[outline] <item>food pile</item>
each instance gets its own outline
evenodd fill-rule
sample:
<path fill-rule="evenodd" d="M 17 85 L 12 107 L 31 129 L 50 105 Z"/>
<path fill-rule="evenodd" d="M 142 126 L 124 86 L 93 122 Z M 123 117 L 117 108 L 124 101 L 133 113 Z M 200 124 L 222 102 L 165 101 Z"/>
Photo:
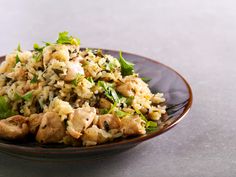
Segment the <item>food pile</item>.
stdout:
<path fill-rule="evenodd" d="M 75 146 L 90 146 L 110 142 L 118 138 L 146 134 L 146 132 L 154 130 L 158 127 L 157 122 L 166 111 L 164 104 L 165 100 L 162 93 L 152 94 L 147 84 L 134 71 L 134 64 L 128 61 L 123 57 L 121 51 L 118 59 L 114 57 L 103 53 L 102 50 L 95 50 L 89 49 L 81 50 L 79 39 L 68 35 L 68 32 L 62 32 L 55 43 L 46 42 L 44 46 L 34 45 L 34 51 L 23 51 L 19 45 L 17 49 L 6 57 L 5 61 L 1 63 L 0 70 L 0 138 L 10 140 L 26 140 L 29 136 L 34 138 L 38 142 L 43 144 L 60 143 Z"/>

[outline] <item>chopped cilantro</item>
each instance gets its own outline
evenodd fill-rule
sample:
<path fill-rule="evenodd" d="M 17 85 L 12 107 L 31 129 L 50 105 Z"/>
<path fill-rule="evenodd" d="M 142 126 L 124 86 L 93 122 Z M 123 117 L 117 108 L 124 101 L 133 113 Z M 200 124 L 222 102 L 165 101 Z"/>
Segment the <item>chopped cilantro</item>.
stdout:
<path fill-rule="evenodd" d="M 121 50 L 119 54 L 120 56 L 119 61 L 121 66 L 121 70 L 122 76 L 132 75 L 134 72 L 134 64 L 130 62 L 129 62 L 123 58 Z"/>
<path fill-rule="evenodd" d="M 71 85 L 72 84 L 75 86 L 77 86 L 80 79 L 83 75 L 79 73 L 77 74 L 75 79 L 71 81 Z"/>
<path fill-rule="evenodd" d="M 146 130 L 150 132 L 151 131 L 155 131 L 157 128 L 157 122 L 152 121 L 148 121 L 148 123 L 147 121 L 145 126 Z"/>
<path fill-rule="evenodd" d="M 58 44 L 67 44 L 76 45 L 80 45 L 80 40 L 77 38 L 73 38 L 72 36 L 68 36 L 68 32 L 63 32 L 59 33 L 59 36 L 56 42 Z"/>
<path fill-rule="evenodd" d="M 123 117 L 127 115 L 128 113 L 125 112 L 118 109 L 118 110 L 115 111 L 115 114 L 119 117 Z"/>
<path fill-rule="evenodd" d="M 151 80 L 151 78 L 145 77 L 140 78 L 146 83 L 150 82 Z"/>
<path fill-rule="evenodd" d="M 36 43 L 35 42 L 34 46 L 33 46 L 35 51 L 42 52 L 44 48 L 45 47 L 41 47 Z"/>
<path fill-rule="evenodd" d="M 19 61 L 20 63 L 20 59 L 17 53 L 16 58 L 16 65 Z"/>
<path fill-rule="evenodd" d="M 107 114 L 109 110 L 105 108 L 103 109 L 99 109 L 99 113 L 102 114 Z"/>
<path fill-rule="evenodd" d="M 22 97 L 25 101 L 29 101 L 32 97 L 33 96 L 32 92 L 27 92 L 27 93 L 22 96 Z"/>
<path fill-rule="evenodd" d="M 37 76 L 35 74 L 34 76 L 30 82 L 31 83 L 37 83 L 38 79 L 37 81 Z"/>
<path fill-rule="evenodd" d="M 8 99 L 4 96 L 0 96 L 0 119 L 3 119 L 17 114 L 16 112 L 11 110 L 9 103 L 7 100 Z"/>
<path fill-rule="evenodd" d="M 17 50 L 19 52 L 23 51 L 21 49 L 20 43 L 18 43 Z"/>
<path fill-rule="evenodd" d="M 141 116 L 141 119 L 145 121 L 146 123 L 148 121 L 144 115 L 142 114 L 140 110 L 136 109 L 135 108 L 135 112 Z"/>
<path fill-rule="evenodd" d="M 115 103 L 115 102 L 118 103 L 119 103 L 119 98 L 114 88 L 112 88 L 111 84 L 107 83 L 103 81 L 98 81 L 98 86 L 102 87 L 103 88 L 105 92 L 105 96 Z"/>
<path fill-rule="evenodd" d="M 33 59 L 37 62 L 39 62 L 42 58 L 42 53 L 40 52 L 38 53 L 33 55 Z"/>
<path fill-rule="evenodd" d="M 89 78 L 85 78 L 91 83 L 94 84 L 94 81 L 92 77 L 87 77 Z"/>

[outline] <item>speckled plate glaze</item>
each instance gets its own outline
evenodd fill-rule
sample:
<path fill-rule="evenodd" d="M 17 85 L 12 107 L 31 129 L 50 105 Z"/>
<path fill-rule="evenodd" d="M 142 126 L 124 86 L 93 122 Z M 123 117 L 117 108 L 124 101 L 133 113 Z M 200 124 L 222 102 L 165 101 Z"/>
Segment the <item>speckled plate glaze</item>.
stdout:
<path fill-rule="evenodd" d="M 175 126 L 179 121 L 183 119 L 188 112 L 192 104 L 192 92 L 190 87 L 186 80 L 178 73 L 174 70 L 167 66 L 151 59 L 137 55 L 125 52 L 123 52 L 123 57 L 132 62 L 135 63 L 135 69 L 137 73 L 139 73 L 140 77 L 146 77 L 151 78 L 149 85 L 153 93 L 160 92 L 164 93 L 164 97 L 166 98 L 167 110 L 167 115 L 163 117 L 158 129 L 155 131 L 142 136 L 135 137 L 105 144 L 95 146 L 87 147 L 67 147 L 63 145 L 49 145 L 51 146 L 40 145 L 34 142 L 11 142 L 3 140 L 0 140 L 0 151 L 13 155 L 20 157 L 32 159 L 40 159 L 38 160 L 47 159 L 61 160 L 78 159 L 83 159 L 94 158 L 102 156 L 110 155 L 116 153 L 121 152 L 127 149 L 135 146 L 142 142 L 155 137 L 165 132 Z M 118 51 L 103 49 L 104 53 L 110 54 L 118 58 L 119 54 Z M 0 63 L 6 58 L 4 57 L 0 57 Z"/>

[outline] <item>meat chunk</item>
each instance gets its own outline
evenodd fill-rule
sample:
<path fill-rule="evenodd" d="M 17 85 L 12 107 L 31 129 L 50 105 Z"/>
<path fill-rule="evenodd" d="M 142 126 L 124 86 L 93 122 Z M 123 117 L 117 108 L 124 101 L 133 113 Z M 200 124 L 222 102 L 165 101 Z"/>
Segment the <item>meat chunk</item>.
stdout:
<path fill-rule="evenodd" d="M 98 120 L 98 124 L 99 128 L 100 128 L 107 131 L 111 129 L 119 129 L 120 127 L 120 119 L 114 115 L 110 114 L 106 114 L 104 115 L 100 115 Z"/>
<path fill-rule="evenodd" d="M 118 86 L 117 87 L 117 91 L 121 93 L 122 95 L 126 97 L 130 97 L 134 96 L 138 94 L 138 95 L 143 94 L 152 96 L 151 92 L 148 87 L 146 83 L 142 81 L 142 79 L 132 76 L 126 76 L 123 80 L 121 84 Z"/>
<path fill-rule="evenodd" d="M 76 79 L 77 75 L 79 74 L 84 75 L 84 72 L 83 67 L 82 67 L 80 62 L 78 61 L 80 60 L 74 60 L 76 61 L 71 61 L 67 62 L 68 69 L 66 77 L 63 79 L 67 81 L 71 81 L 75 79 Z"/>
<path fill-rule="evenodd" d="M 112 138 L 112 135 L 104 130 L 100 129 L 95 125 L 93 125 L 93 126 L 85 130 L 83 135 L 82 138 L 83 145 L 88 146 L 90 146 L 98 144 L 104 143 L 108 141 Z"/>
<path fill-rule="evenodd" d="M 86 106 L 88 107 L 79 108 L 75 110 L 73 114 L 71 114 L 68 121 L 67 122 L 68 126 L 67 127 L 67 132 L 73 137 L 77 139 L 82 135 L 81 132 L 85 129 L 86 129 L 90 126 L 94 119 L 96 115 L 96 109 L 93 107 L 92 107 Z"/>
<path fill-rule="evenodd" d="M 36 134 L 38 130 L 42 120 L 43 114 L 43 113 L 39 114 L 32 114 L 29 118 L 29 122 L 28 126 L 29 124 L 29 129 L 30 133 L 35 134 Z"/>
<path fill-rule="evenodd" d="M 62 140 L 65 135 L 65 127 L 64 122 L 62 122 L 59 116 L 59 115 L 54 112 L 48 112 L 43 115 L 42 120 L 37 133 L 36 136 L 36 140 L 41 143 L 47 144 L 48 143 L 58 143 Z"/>
<path fill-rule="evenodd" d="M 124 135 L 138 135 L 145 134 L 146 132 L 144 125 L 145 122 L 137 115 L 133 116 L 127 116 L 121 119 L 121 131 L 122 131 Z"/>
<path fill-rule="evenodd" d="M 28 120 L 27 117 L 25 117 L 20 115 L 16 115 L 11 117 L 10 117 L 6 119 L 1 120 L 0 123 L 0 138 L 2 138 L 10 140 L 16 140 L 25 138 L 29 132 L 28 123 L 27 125 Z"/>

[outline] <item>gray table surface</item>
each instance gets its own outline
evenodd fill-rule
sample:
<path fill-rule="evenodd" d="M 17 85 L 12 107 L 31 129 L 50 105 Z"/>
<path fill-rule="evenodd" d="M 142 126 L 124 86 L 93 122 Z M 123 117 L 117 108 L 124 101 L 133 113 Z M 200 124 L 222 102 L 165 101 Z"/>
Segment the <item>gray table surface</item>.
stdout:
<path fill-rule="evenodd" d="M 9 176 L 34 177 L 87 176 L 85 177 L 104 176 L 121 177 L 119 176 L 170 177 L 236 177 L 236 117 L 236 66 L 236 2 L 232 0 L 148 0 L 144 1 L 124 0 L 111 1 L 107 0 L 93 1 L 39 0 L 35 1 L 25 0 L 20 1 L 14 0 L 0 0 L 0 55 L 4 55 L 16 47 L 19 41 L 24 49 L 31 49 L 34 42 L 41 41 L 52 41 L 56 39 L 58 32 L 66 30 L 72 34 L 80 37 L 83 46 L 117 49 L 139 54 L 158 60 L 176 69 L 188 80 L 192 87 L 194 95 L 194 104 L 188 116 L 178 126 L 162 135 L 125 152 L 102 160 L 89 163 L 72 162 L 68 163 L 52 162 L 38 162 L 19 159 L 0 153 L 0 176 L 5 177 Z"/>

